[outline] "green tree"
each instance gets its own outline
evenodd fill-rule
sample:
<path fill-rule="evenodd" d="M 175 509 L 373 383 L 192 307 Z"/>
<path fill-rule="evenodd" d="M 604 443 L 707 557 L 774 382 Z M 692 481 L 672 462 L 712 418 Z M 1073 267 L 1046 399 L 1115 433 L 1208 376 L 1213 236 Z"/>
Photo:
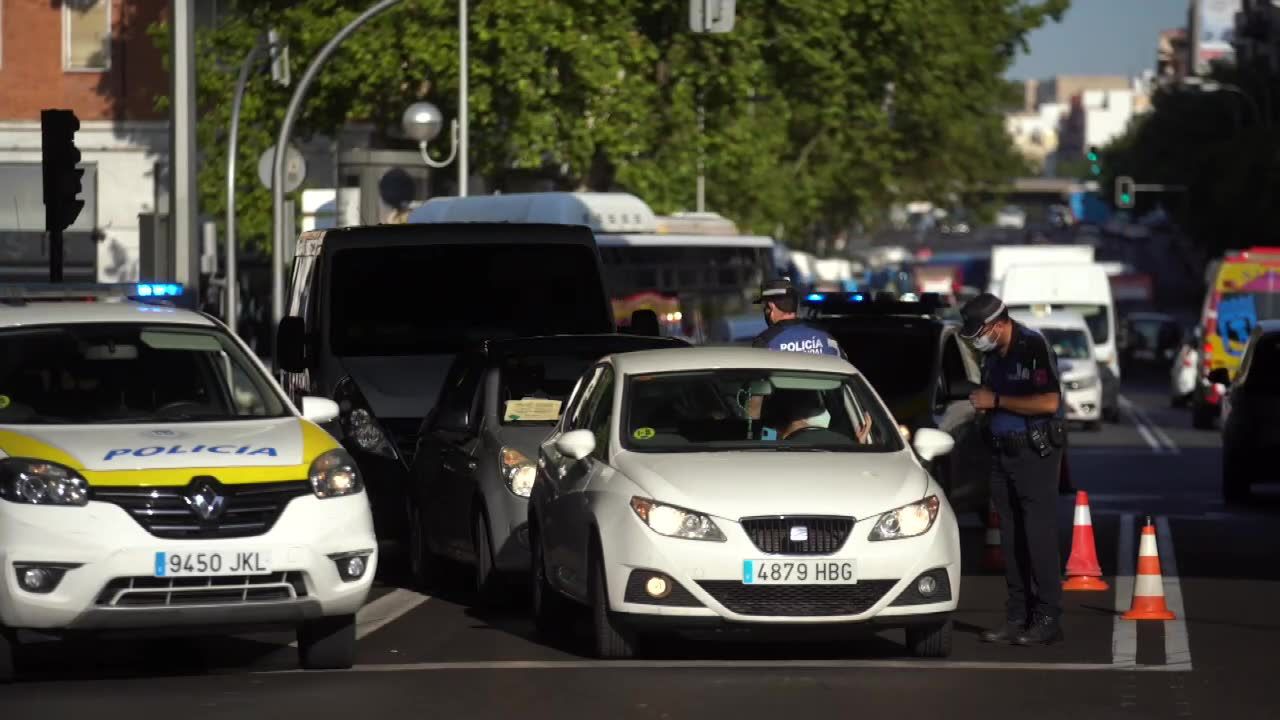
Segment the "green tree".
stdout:
<path fill-rule="evenodd" d="M 517 175 L 547 171 L 565 188 L 634 191 L 661 212 L 692 208 L 699 156 L 705 160 L 709 205 L 753 232 L 781 232 L 797 244 L 839 232 L 854 222 L 872 222 L 890 202 L 909 197 L 951 202 L 1025 171 L 1004 132 L 1002 114 L 1011 99 L 1004 73 L 1030 31 L 1066 10 L 1067 0 L 766 0 L 738 4 L 737 27 L 726 35 L 696 35 L 688 32 L 686 0 L 472 0 L 470 74 L 471 165 L 489 187 L 503 188 Z M 369 122 L 385 147 L 413 149 L 398 133 L 399 115 L 411 101 L 429 99 L 454 118 L 458 77 L 455 0 L 408 0 L 352 35 L 321 73 L 303 109 L 296 135 L 331 134 L 351 121 Z M 298 77 L 319 47 L 367 6 L 367 0 L 240 0 L 224 24 L 198 36 L 202 211 L 220 218 L 225 207 L 225 142 L 236 69 L 260 34 L 272 26 L 289 42 L 293 76 Z M 290 94 L 259 72 L 250 81 L 243 108 L 239 164 L 253 169 L 259 154 L 273 143 Z M 250 171 L 239 178 L 237 197 L 241 234 L 248 246 L 269 247 L 270 197 Z M 452 192 L 452 171 L 437 174 L 438 191 Z"/>

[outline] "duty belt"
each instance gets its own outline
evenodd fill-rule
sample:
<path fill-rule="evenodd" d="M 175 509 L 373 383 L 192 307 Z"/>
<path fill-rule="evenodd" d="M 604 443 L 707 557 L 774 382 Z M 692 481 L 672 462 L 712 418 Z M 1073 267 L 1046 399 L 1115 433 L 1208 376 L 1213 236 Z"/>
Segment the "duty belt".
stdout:
<path fill-rule="evenodd" d="M 1025 431 L 1015 431 L 998 435 L 996 434 L 988 434 L 988 444 L 995 451 L 1023 450 L 1029 448 L 1029 442 Z"/>

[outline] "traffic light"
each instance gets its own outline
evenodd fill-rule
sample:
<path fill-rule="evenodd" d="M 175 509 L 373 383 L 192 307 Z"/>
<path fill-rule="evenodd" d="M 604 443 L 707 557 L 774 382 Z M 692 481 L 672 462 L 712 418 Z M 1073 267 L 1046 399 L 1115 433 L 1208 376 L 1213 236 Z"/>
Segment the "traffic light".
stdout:
<path fill-rule="evenodd" d="M 1097 176 L 1101 174 L 1101 168 L 1100 155 L 1097 146 L 1092 146 L 1088 149 L 1087 158 L 1090 164 L 1090 171 L 1093 176 Z"/>
<path fill-rule="evenodd" d="M 1130 177 L 1122 176 L 1115 179 L 1115 204 L 1117 208 L 1128 209 L 1134 207 L 1136 196 L 1136 186 L 1134 180 Z"/>
<path fill-rule="evenodd" d="M 81 125 L 71 110 L 41 110 L 42 138 L 43 201 L 46 208 L 46 230 L 51 233 L 59 233 L 72 225 L 84 207 L 84 202 L 78 197 L 82 191 L 83 170 L 78 167 L 82 155 L 74 144 L 75 134 Z"/>

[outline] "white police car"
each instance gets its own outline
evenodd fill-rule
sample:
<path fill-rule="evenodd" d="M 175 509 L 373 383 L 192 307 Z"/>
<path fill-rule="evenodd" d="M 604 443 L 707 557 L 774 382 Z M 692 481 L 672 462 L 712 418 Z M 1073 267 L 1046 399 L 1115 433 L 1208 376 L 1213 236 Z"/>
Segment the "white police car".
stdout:
<path fill-rule="evenodd" d="M 842 622 L 905 628 L 909 652 L 919 656 L 945 656 L 951 651 L 951 614 L 957 607 L 961 581 L 958 524 L 944 493 L 922 464 L 951 450 L 955 442 L 944 432 L 923 427 L 915 433 L 914 452 L 903 440 L 897 424 L 865 379 L 848 362 L 834 357 L 751 349 L 696 348 L 632 352 L 605 358 L 579 381 L 554 433 L 543 444 L 529 512 L 534 615 L 539 631 L 556 634 L 570 627 L 569 600 L 591 607 L 597 653 L 603 657 L 630 657 L 646 632 L 711 625 L 808 625 Z"/>
<path fill-rule="evenodd" d="M 134 301 L 137 296 L 166 299 L 181 295 L 180 285 L 99 286 L 0 286 L 0 681 L 12 678 L 18 630 L 48 632 L 278 626 L 297 628 L 300 663 L 309 668 L 350 667 L 354 656 L 354 616 L 368 596 L 377 562 L 377 546 L 359 470 L 338 443 L 315 423 L 331 421 L 339 410 L 329 399 L 304 398 L 299 413 L 250 350 L 214 319 L 189 310 Z"/>

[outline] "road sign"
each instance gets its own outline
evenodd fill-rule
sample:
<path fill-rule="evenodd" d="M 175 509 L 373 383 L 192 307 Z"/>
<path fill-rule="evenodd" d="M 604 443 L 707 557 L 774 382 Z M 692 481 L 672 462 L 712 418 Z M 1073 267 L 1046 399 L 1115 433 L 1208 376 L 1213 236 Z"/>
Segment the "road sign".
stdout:
<path fill-rule="evenodd" d="M 690 0 L 689 4 L 690 12 L 690 29 L 696 33 L 727 33 L 732 31 L 735 23 L 735 0 Z"/>
<path fill-rule="evenodd" d="M 297 190 L 305 179 L 306 175 L 306 164 L 305 159 L 299 150 L 290 144 L 285 152 L 284 181 L 284 191 L 288 193 Z M 272 169 L 275 149 L 273 145 L 260 156 L 258 166 L 259 179 L 265 188 L 271 189 Z"/>

